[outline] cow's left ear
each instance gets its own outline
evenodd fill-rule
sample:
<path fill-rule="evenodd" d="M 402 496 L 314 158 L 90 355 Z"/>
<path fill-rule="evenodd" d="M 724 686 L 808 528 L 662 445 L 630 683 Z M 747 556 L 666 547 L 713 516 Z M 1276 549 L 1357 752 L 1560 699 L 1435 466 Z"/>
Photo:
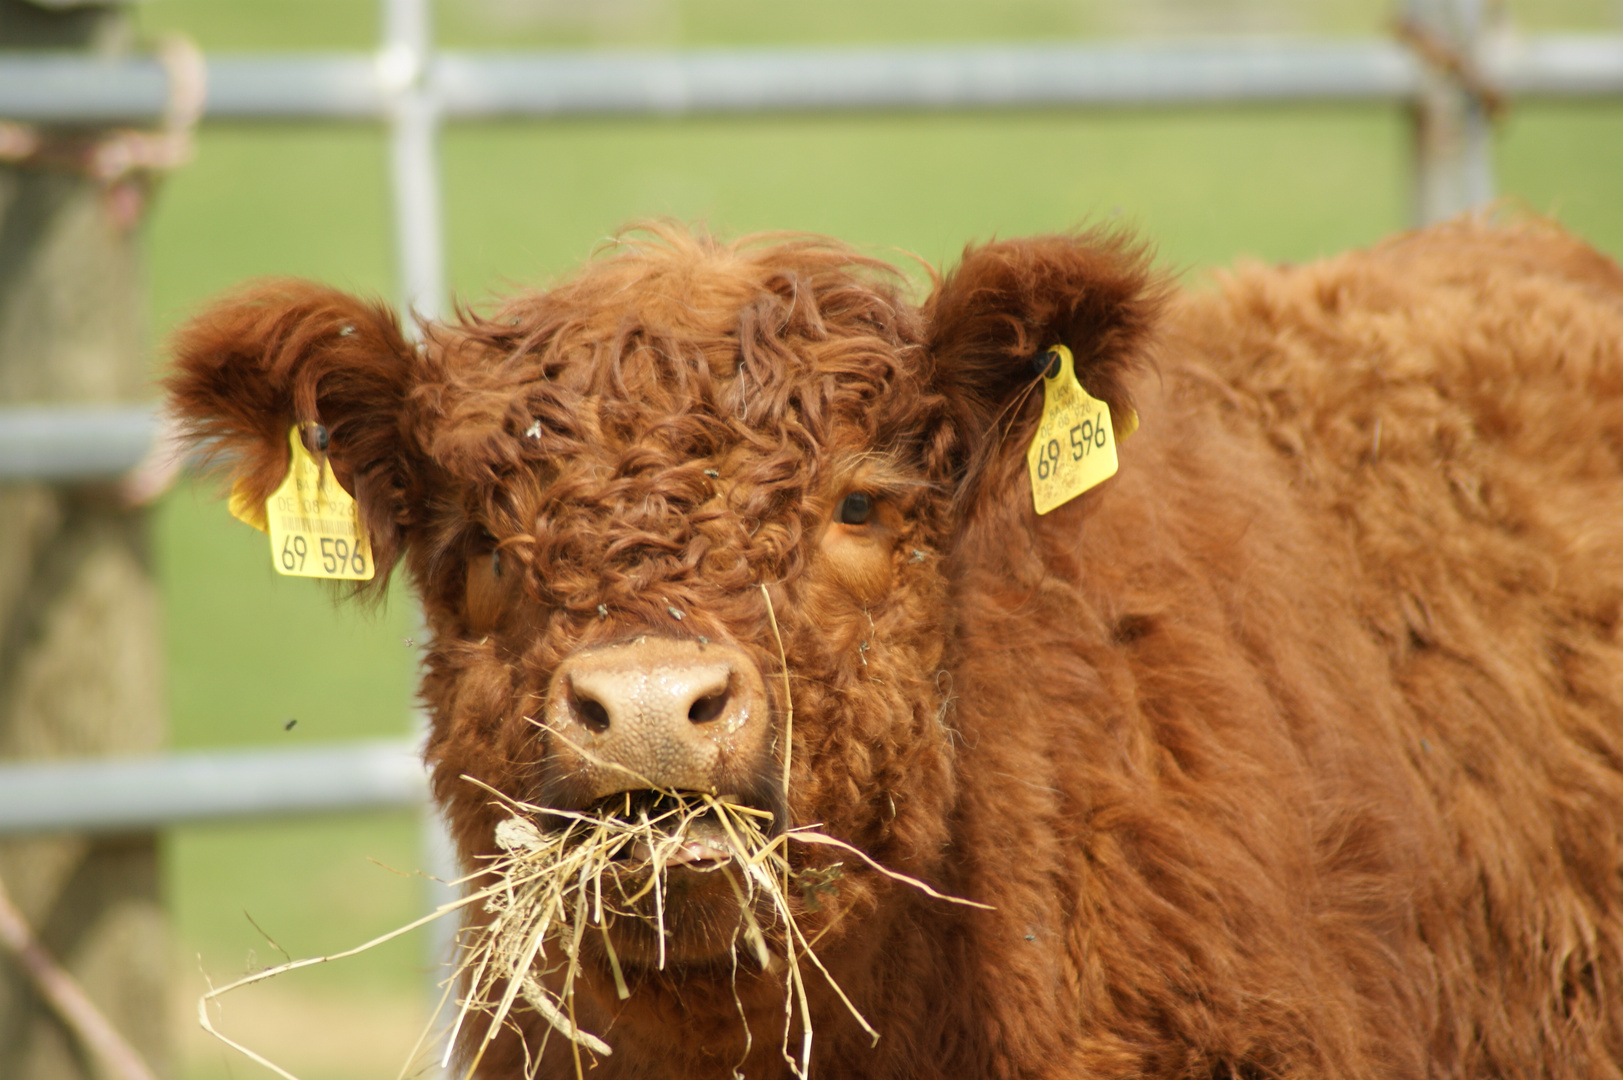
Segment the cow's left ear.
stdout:
<path fill-rule="evenodd" d="M 966 249 L 960 264 L 941 281 L 924 306 L 934 387 L 948 402 L 953 452 L 947 465 L 955 483 L 972 485 L 999 447 L 1017 449 L 1020 461 L 1042 409 L 1041 373 L 1034 364 L 1037 356 L 1058 343 L 1070 348 L 1077 376 L 1090 395 L 1107 403 L 1118 421 L 1132 408 L 1128 377 L 1147 364 L 1155 325 L 1170 291 L 1167 280 L 1152 270 L 1148 250 L 1121 231 L 1097 229 L 1086 232 L 998 242 Z"/>

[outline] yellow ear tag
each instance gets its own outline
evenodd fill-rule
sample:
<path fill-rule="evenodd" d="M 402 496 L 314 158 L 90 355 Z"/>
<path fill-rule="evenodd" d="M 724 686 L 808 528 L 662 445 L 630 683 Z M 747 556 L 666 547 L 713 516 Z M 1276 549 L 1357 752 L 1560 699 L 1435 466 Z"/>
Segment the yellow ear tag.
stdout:
<path fill-rule="evenodd" d="M 1027 456 L 1036 512 L 1044 515 L 1114 475 L 1118 468 L 1116 436 L 1108 405 L 1091 397 L 1076 379 L 1071 351 L 1064 345 L 1055 345 L 1046 354 L 1058 360 L 1057 369 L 1044 377 L 1044 405 L 1042 417 Z M 1136 415 L 1129 412 L 1131 428 L 1136 428 Z"/>
<path fill-rule="evenodd" d="M 1117 441 L 1124 441 L 1139 429 L 1139 418 L 1135 410 L 1127 408 L 1120 424 L 1120 430 L 1115 432 Z"/>
<path fill-rule="evenodd" d="M 317 462 L 304 445 L 297 424 L 289 431 L 290 465 L 287 476 L 264 504 L 275 570 L 283 575 L 348 580 L 371 580 L 375 574 L 369 544 L 355 500 L 338 484 L 327 461 Z M 238 512 L 238 497 L 234 490 L 232 504 L 233 514 L 253 525 L 254 521 Z"/>
<path fill-rule="evenodd" d="M 228 508 L 233 517 L 262 532 L 268 532 L 268 523 L 265 506 L 262 502 L 257 502 L 251 499 L 244 481 L 240 479 L 234 483 L 229 499 Z"/>

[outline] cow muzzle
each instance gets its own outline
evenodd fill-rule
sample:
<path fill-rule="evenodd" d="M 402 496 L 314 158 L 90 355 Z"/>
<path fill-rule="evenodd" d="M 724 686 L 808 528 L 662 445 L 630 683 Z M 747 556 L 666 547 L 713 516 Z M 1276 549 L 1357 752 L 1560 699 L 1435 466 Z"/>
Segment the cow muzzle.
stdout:
<path fill-rule="evenodd" d="M 773 727 L 769 701 L 759 669 L 740 649 L 719 644 L 646 636 L 628 642 L 586 650 L 568 657 L 555 671 L 546 694 L 542 720 L 549 736 L 543 796 L 550 805 L 580 810 L 627 791 L 706 792 L 773 812 L 781 823 L 782 796 L 772 778 Z"/>

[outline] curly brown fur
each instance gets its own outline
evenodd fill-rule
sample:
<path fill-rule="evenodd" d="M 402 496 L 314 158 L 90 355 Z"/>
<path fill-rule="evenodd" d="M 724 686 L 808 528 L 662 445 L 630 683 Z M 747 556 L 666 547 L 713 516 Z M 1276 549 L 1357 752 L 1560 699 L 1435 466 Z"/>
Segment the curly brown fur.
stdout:
<path fill-rule="evenodd" d="M 1242 267 L 1208 291 L 1173 294 L 1127 238 L 1095 232 L 973 247 L 917 308 L 887 267 L 815 237 L 757 238 L 730 245 L 661 225 L 634 236 L 559 285 L 429 330 L 421 355 L 395 334 L 388 312 L 309 285 L 276 283 L 230 298 L 180 335 L 176 403 L 257 493 L 279 480 L 289 424 L 326 424 L 337 476 L 357 494 L 384 567 L 400 549 L 434 631 L 422 693 L 433 714 L 434 786 L 469 866 L 492 854 L 499 809 L 465 774 L 523 801 L 543 791 L 559 732 L 536 721 L 570 658 L 647 637 L 723 643 L 761 672 L 777 734 L 794 705 L 789 815 L 992 912 L 954 908 L 848 863 L 836 890 L 795 912 L 832 974 L 882 1036 L 874 1047 L 828 988 L 814 986 L 814 1072 L 829 1077 L 1616 1077 L 1623 1044 L 1623 271 L 1551 225 L 1466 220 L 1304 268 Z M 630 964 L 631 997 L 621 1002 L 599 961 L 576 992 L 579 1023 L 614 1046 L 596 1076 L 783 1076 L 784 983 L 770 972 L 717 958 L 733 909 L 693 893 L 683 962 Z M 1034 514 L 1024 456 L 1042 402 L 1031 355 L 1066 343 L 1090 392 L 1142 417 L 1115 478 L 1045 517 Z M 541 1027 L 532 1021 L 485 1057 L 483 1076 L 516 1077 Z M 871 497 L 872 522 L 843 521 L 851 492 Z M 572 1074 L 569 1050 L 552 1043 L 542 1074 Z M 839 861 L 821 849 L 792 853 L 802 869 Z M 784 750 L 775 737 L 762 782 L 771 787 Z M 787 695 L 767 598 L 787 657 Z"/>

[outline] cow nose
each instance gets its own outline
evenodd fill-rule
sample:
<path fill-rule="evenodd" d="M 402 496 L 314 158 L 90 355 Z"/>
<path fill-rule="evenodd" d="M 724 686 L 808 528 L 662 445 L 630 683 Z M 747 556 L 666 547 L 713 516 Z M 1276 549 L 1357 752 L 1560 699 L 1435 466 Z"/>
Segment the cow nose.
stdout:
<path fill-rule="evenodd" d="M 583 802 L 628 790 L 647 788 L 725 792 L 736 791 L 765 766 L 770 747 L 767 699 L 760 673 L 744 653 L 730 646 L 645 636 L 634 641 L 585 651 L 567 658 L 554 673 L 545 704 L 546 727 L 552 735 L 550 770 Z"/>
<path fill-rule="evenodd" d="M 584 661 L 577 664 L 568 679 L 567 701 L 573 721 L 596 736 L 609 735 L 613 730 L 640 727 L 679 730 L 684 719 L 694 725 L 720 720 L 729 703 L 730 666 L 718 663 L 660 667 L 653 671 Z"/>

